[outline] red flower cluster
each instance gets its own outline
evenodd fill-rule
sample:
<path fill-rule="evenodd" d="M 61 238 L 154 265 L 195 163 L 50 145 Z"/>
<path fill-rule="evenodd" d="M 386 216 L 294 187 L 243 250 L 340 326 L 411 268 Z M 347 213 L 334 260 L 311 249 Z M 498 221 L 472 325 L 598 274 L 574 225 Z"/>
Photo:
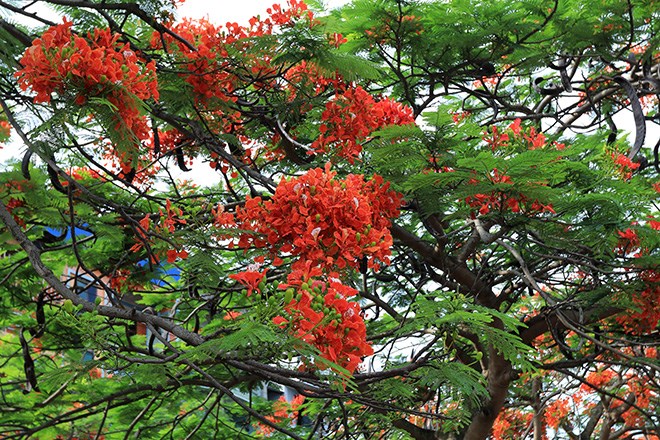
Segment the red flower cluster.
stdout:
<path fill-rule="evenodd" d="M 562 420 L 568 415 L 571 408 L 569 407 L 570 401 L 565 398 L 560 398 L 547 405 L 544 416 L 546 424 L 551 428 L 555 430 L 558 428 Z"/>
<path fill-rule="evenodd" d="M 621 414 L 621 419 L 629 429 L 643 426 L 643 417 L 639 410 L 649 409 L 652 401 L 657 400 L 657 394 L 652 391 L 643 380 L 638 371 L 632 370 L 615 371 L 610 367 L 600 365 L 599 369 L 588 374 L 584 383 L 579 387 L 578 391 L 574 396 L 574 400 L 581 402 L 589 401 L 589 395 L 596 391 L 605 390 L 619 396 L 608 401 L 609 410 L 613 410 L 625 404 L 625 397 L 631 394 L 635 397 L 635 406 L 630 405 Z M 627 354 L 652 358 L 657 357 L 657 349 L 653 347 L 642 348 L 638 346 L 635 352 L 626 347 L 621 350 Z M 589 403 L 593 407 L 596 403 Z"/>
<path fill-rule="evenodd" d="M 509 125 L 509 129 L 513 132 L 514 138 L 525 141 L 529 149 L 533 150 L 545 147 L 546 145 L 546 139 L 544 133 L 537 133 L 535 127 L 530 127 L 526 133 L 521 125 L 521 118 L 516 118 L 513 123 Z M 565 145 L 554 142 L 553 145 L 555 145 L 557 149 L 563 149 Z"/>
<path fill-rule="evenodd" d="M 500 133 L 497 126 L 493 125 L 490 130 L 490 133 L 484 131 L 484 135 L 482 138 L 491 148 L 492 151 L 494 151 L 500 147 L 508 145 L 509 137 L 508 133 Z"/>
<path fill-rule="evenodd" d="M 625 313 L 616 317 L 616 321 L 623 326 L 626 330 L 635 334 L 642 333 L 651 332 L 655 330 L 660 322 L 660 303 L 657 301 L 660 296 L 660 271 L 652 269 L 645 269 L 640 271 L 639 277 L 643 282 L 643 289 L 632 294 L 632 301 L 637 310 L 629 310 Z M 641 257 L 649 253 L 649 249 L 644 245 L 635 229 L 628 228 L 624 231 L 617 231 L 619 238 L 616 248 L 617 253 L 623 256 L 627 256 L 631 255 L 635 258 Z M 648 226 L 655 230 L 655 225 L 648 222 Z"/>
<path fill-rule="evenodd" d="M 227 102 L 236 100 L 232 92 L 251 75 L 251 83 L 258 87 L 266 85 L 260 82 L 266 78 L 271 82 L 275 70 L 270 64 L 274 50 L 260 49 L 259 53 L 242 60 L 240 76 L 236 71 L 237 67 L 230 57 L 230 53 L 240 52 L 247 56 L 255 43 L 253 38 L 271 34 L 279 27 L 291 26 L 296 20 L 307 18 L 311 27 L 314 23 L 313 14 L 301 0 L 289 0 L 287 9 L 275 4 L 266 11 L 270 15 L 262 20 L 256 17 L 251 18 L 248 26 L 241 26 L 236 23 L 227 22 L 224 31 L 221 26 L 215 26 L 206 20 L 194 20 L 186 19 L 171 28 L 175 33 L 194 45 L 195 50 L 168 34 L 153 34 L 152 47 L 161 47 L 163 44 L 180 55 L 189 73 L 184 75 L 185 79 L 193 88 L 198 100 L 206 100 L 214 98 Z M 231 119 L 240 115 L 227 115 Z"/>
<path fill-rule="evenodd" d="M 523 137 L 528 143 L 529 150 L 533 150 L 545 147 L 546 145 L 546 139 L 544 133 L 537 133 L 534 127 L 530 127 L 527 133 L 523 133 Z M 555 145 L 560 145 L 559 143 Z"/>
<path fill-rule="evenodd" d="M 299 416 L 299 408 L 305 400 L 305 396 L 301 395 L 297 395 L 290 403 L 286 401 L 285 396 L 281 396 L 273 405 L 274 414 L 265 416 L 265 418 L 274 423 L 281 423 L 287 420 L 291 420 L 291 424 L 297 424 Z M 256 423 L 256 430 L 258 435 L 266 437 L 272 435 L 275 430 L 270 426 L 260 423 Z"/>
<path fill-rule="evenodd" d="M 336 179 L 328 164 L 325 169 L 313 169 L 299 177 L 281 181 L 271 199 L 265 200 L 259 197 L 248 198 L 244 206 L 237 208 L 235 214 L 228 213 L 219 208 L 216 212 L 216 227 L 236 227 L 242 231 L 234 245 L 243 248 L 268 248 L 275 264 L 281 263 L 280 256 L 287 255 L 297 257 L 292 266 L 293 270 L 303 268 L 306 262 L 328 270 L 343 269 L 347 266 L 357 267 L 359 258 L 369 257 L 369 267 L 377 268 L 380 262 L 388 264 L 392 239 L 389 229 L 392 219 L 398 216 L 401 203 L 401 195 L 389 189 L 389 184 L 377 175 L 365 182 L 363 175 L 349 175 L 344 179 Z M 232 235 L 226 234 L 222 239 L 233 239 Z"/>
<path fill-rule="evenodd" d="M 154 153 L 152 159 L 156 158 L 160 155 L 162 156 L 167 154 L 182 146 L 189 147 L 191 143 L 187 139 L 182 133 L 175 129 L 170 129 L 168 130 L 157 130 L 158 136 L 158 144 L 156 141 L 154 134 L 155 130 L 151 130 L 149 137 L 145 140 L 144 144 Z"/>
<path fill-rule="evenodd" d="M 346 299 L 357 295 L 357 291 L 336 281 L 322 282 L 310 277 L 321 275 L 321 270 L 308 264 L 305 269 L 292 272 L 287 279 L 288 283 L 280 285 L 281 290 L 286 288 L 289 296 L 296 296 L 285 305 L 285 315 L 273 318 L 274 323 L 288 329 L 295 337 L 317 348 L 323 358 L 346 369 L 351 374 L 356 370 L 363 357 L 373 354 L 373 350 L 366 338 L 366 328 L 359 304 Z M 314 364 L 319 368 L 324 369 L 329 366 L 321 359 L 316 358 Z"/>
<path fill-rule="evenodd" d="M 484 215 L 492 211 L 498 211 L 502 213 L 508 210 L 514 213 L 534 214 L 547 212 L 555 213 L 551 204 L 545 204 L 537 199 L 531 200 L 526 196 L 513 188 L 514 183 L 511 177 L 494 168 L 485 178 L 490 183 L 499 185 L 501 188 L 487 193 L 478 193 L 465 198 L 465 202 L 472 208 L 478 208 L 478 213 Z M 565 145 L 555 141 L 548 143 L 543 133 L 538 133 L 534 127 L 526 128 L 522 126 L 521 118 L 516 118 L 507 128 L 502 130 L 496 126 L 492 126 L 489 131 L 483 133 L 482 139 L 494 154 L 510 155 L 513 149 L 534 150 L 550 146 L 557 150 L 565 150 Z M 473 171 L 474 177 L 467 182 L 474 185 L 479 183 L 476 177 L 476 171 Z M 439 169 L 436 162 L 432 157 L 431 163 L 437 171 Z M 503 189 L 501 184 L 512 185 L 511 189 Z M 540 182 L 536 185 L 545 185 Z M 453 170 L 442 170 L 446 172 Z"/>
<path fill-rule="evenodd" d="M 185 79 L 192 87 L 197 99 L 203 101 L 214 97 L 224 101 L 231 100 L 230 96 L 236 86 L 236 79 L 227 69 L 227 64 L 224 59 L 229 55 L 225 47 L 227 37 L 221 31 L 221 26 L 216 26 L 205 20 L 197 20 L 185 19 L 171 29 L 186 40 L 193 43 L 195 50 L 191 49 L 180 41 L 167 34 L 154 34 L 151 45 L 158 48 L 163 42 L 169 47 L 176 50 L 185 61 L 185 67 L 189 73 L 184 75 Z"/>
<path fill-rule="evenodd" d="M 4 141 L 8 140 L 11 134 L 11 126 L 8 121 L 4 120 L 0 120 L 0 142 L 4 142 Z M 2 148 L 1 145 L 0 148 Z"/>
<path fill-rule="evenodd" d="M 646 270 L 641 273 L 640 277 L 644 282 L 647 287 L 643 290 L 633 294 L 632 300 L 638 310 L 629 310 L 622 314 L 616 317 L 616 321 L 623 326 L 626 330 L 635 334 L 644 334 L 656 330 L 660 321 L 660 304 L 657 299 L 660 298 L 660 271 Z"/>
<path fill-rule="evenodd" d="M 334 86 L 336 90 L 346 86 L 339 74 L 329 75 L 321 71 L 321 69 L 314 63 L 303 60 L 302 62 L 288 69 L 285 74 L 286 84 L 289 94 L 289 99 L 292 100 L 296 97 L 299 89 L 310 88 L 318 95 L 324 93 L 330 86 Z M 309 108 L 303 108 L 304 112 L 312 108 L 310 104 Z"/>
<path fill-rule="evenodd" d="M 117 269 L 108 275 L 109 280 L 108 282 L 109 286 L 117 292 L 123 293 L 134 292 L 143 289 L 143 285 L 139 282 L 133 280 L 132 275 L 133 275 L 132 270 L 127 268 Z"/>
<path fill-rule="evenodd" d="M 21 227 L 25 228 L 26 224 L 25 219 L 29 218 L 32 213 L 25 200 L 25 194 L 33 185 L 32 181 L 22 180 L 10 180 L 0 185 L 0 198 L 5 205 L 7 209 L 12 215 L 14 219 Z"/>
<path fill-rule="evenodd" d="M 492 438 L 495 440 L 503 440 L 508 439 L 523 438 L 528 426 L 530 425 L 534 416 L 533 412 L 528 412 L 515 408 L 506 408 L 501 411 L 493 424 L 492 433 Z"/>
<path fill-rule="evenodd" d="M 354 86 L 337 93 L 334 100 L 326 104 L 326 108 L 322 115 L 322 123 L 319 128 L 321 133 L 317 140 L 311 145 L 312 149 L 319 153 L 325 153 L 332 150 L 339 156 L 346 158 L 352 162 L 362 150 L 362 143 L 366 142 L 370 134 L 379 128 L 389 125 L 402 125 L 414 123 L 414 119 L 412 109 L 387 98 L 376 101 L 373 96 L 359 86 Z"/>
<path fill-rule="evenodd" d="M 655 220 L 655 217 L 651 216 L 649 216 L 648 225 L 654 230 L 660 231 L 660 221 Z"/>
<path fill-rule="evenodd" d="M 295 19 L 299 19 L 306 15 L 311 24 L 313 21 L 313 13 L 308 8 L 304 1 L 300 0 L 288 0 L 288 8 L 283 10 L 279 4 L 275 4 L 266 11 L 270 16 L 263 21 L 264 25 L 272 32 L 272 26 L 276 25 L 283 26 L 291 24 Z M 253 18 L 250 23 L 253 24 L 252 21 L 257 20 Z"/>
<path fill-rule="evenodd" d="M 460 111 L 462 112 L 457 112 L 452 114 L 452 119 L 454 123 L 458 125 L 468 118 L 471 114 L 469 111 Z"/>
<path fill-rule="evenodd" d="M 614 152 L 610 154 L 610 155 L 616 168 L 617 173 L 625 180 L 629 180 L 632 176 L 633 171 L 641 166 L 640 164 L 634 162 L 625 155 L 618 153 Z"/>
<path fill-rule="evenodd" d="M 166 202 L 166 212 L 159 208 L 159 213 L 158 222 L 152 226 L 152 215 L 146 214 L 138 223 L 134 228 L 137 240 L 134 245 L 130 248 L 130 252 L 138 252 L 144 248 L 148 248 L 150 258 L 153 263 L 158 263 L 164 253 L 168 262 L 172 263 L 178 259 L 186 259 L 189 253 L 184 249 L 180 249 L 172 248 L 172 243 L 168 241 L 164 242 L 171 247 L 167 249 L 163 248 L 161 243 L 156 242 L 153 237 L 163 236 L 174 233 L 177 224 L 186 224 L 186 220 L 183 217 L 183 211 L 179 208 L 173 207 L 169 198 Z"/>
<path fill-rule="evenodd" d="M 181 259 L 183 260 L 187 258 L 189 254 L 188 253 L 185 249 L 180 250 L 174 249 L 168 249 L 166 253 L 167 261 L 169 263 L 174 263 L 177 259 Z"/>
<path fill-rule="evenodd" d="M 616 231 L 619 236 L 619 241 L 616 248 L 619 253 L 624 254 L 630 253 L 635 250 L 639 250 L 640 244 L 640 240 L 638 236 L 636 231 L 628 227 L 625 231 Z"/>
<path fill-rule="evenodd" d="M 647 410 L 651 406 L 651 402 L 657 402 L 658 394 L 651 389 L 645 381 L 640 380 L 640 374 L 627 374 L 625 378 L 629 394 L 635 394 L 635 406 L 630 406 L 620 415 L 627 427 L 636 428 L 644 428 L 647 419 L 640 409 Z M 620 399 L 613 400 L 611 406 L 614 410 L 624 404 Z M 648 436 L 648 440 L 658 440 L 658 436 Z M 647 356 L 652 353 L 646 353 Z M 651 352 L 655 350 L 647 350 Z"/>
<path fill-rule="evenodd" d="M 522 126 L 522 122 L 520 118 L 516 118 L 507 128 L 511 136 L 506 132 L 500 132 L 497 126 L 491 126 L 491 133 L 485 132 L 483 139 L 491 148 L 494 151 L 501 147 L 510 146 L 509 141 L 516 141 L 520 143 L 529 150 L 534 150 L 544 148 L 548 145 L 547 139 L 543 133 L 537 132 L 535 127 L 530 127 L 526 129 Z M 557 150 L 564 150 L 566 145 L 553 141 L 549 144 Z"/>
<path fill-rule="evenodd" d="M 159 213 L 161 221 L 162 229 L 166 229 L 170 233 L 174 233 L 176 224 L 186 224 L 186 220 L 183 218 L 183 211 L 179 208 L 172 206 L 171 202 L 168 198 L 166 201 L 166 214 L 159 208 Z"/>
<path fill-rule="evenodd" d="M 148 135 L 148 127 L 145 119 L 139 112 L 140 101 L 151 98 L 158 99 L 157 81 L 154 61 L 142 65 L 136 53 L 131 50 L 128 44 L 120 43 L 118 34 L 112 34 L 109 29 L 97 29 L 85 39 L 72 33 L 72 23 L 65 20 L 63 24 L 51 27 L 26 50 L 20 62 L 24 68 L 15 74 L 23 91 L 30 88 L 37 93 L 34 102 L 49 102 L 53 93 L 70 94 L 78 105 L 84 105 L 89 99 L 98 97 L 106 99 L 117 108 L 114 130 L 126 140 L 145 139 Z"/>
<path fill-rule="evenodd" d="M 488 194 L 476 194 L 472 196 L 468 196 L 465 201 L 471 208 L 479 208 L 478 213 L 484 215 L 492 211 L 498 211 L 502 213 L 508 209 L 515 213 L 525 212 L 526 213 L 539 213 L 546 212 L 555 213 L 551 204 L 543 204 L 537 200 L 531 201 L 523 194 L 504 191 L 493 191 Z M 495 184 L 502 184 L 513 185 L 511 178 L 505 174 L 501 174 L 498 169 L 494 169 L 488 180 Z M 470 183 L 475 184 L 479 182 L 475 179 L 471 179 Z"/>
<path fill-rule="evenodd" d="M 74 179 L 78 181 L 87 179 L 91 179 L 96 180 L 101 178 L 100 174 L 96 171 L 87 167 L 72 167 L 66 172 Z M 63 182 L 63 184 L 67 184 L 69 182 Z"/>
<path fill-rule="evenodd" d="M 5 205 L 8 211 L 13 217 L 17 224 L 24 228 L 26 227 L 25 221 L 14 212 L 17 208 L 21 208 L 26 206 L 25 201 L 13 197 L 9 198 Z"/>
<path fill-rule="evenodd" d="M 347 39 L 340 33 L 333 33 L 328 36 L 329 42 L 330 45 L 336 48 L 338 48 L 343 44 L 347 42 Z"/>
<path fill-rule="evenodd" d="M 537 132 L 535 127 L 530 127 L 526 130 L 522 125 L 521 118 L 517 118 L 508 126 L 508 130 L 503 132 L 496 126 L 491 126 L 489 131 L 484 132 L 482 139 L 490 146 L 493 152 L 501 148 L 515 145 L 514 141 L 526 148 L 526 149 L 533 150 L 544 148 L 548 145 L 547 139 L 543 133 Z M 553 147 L 557 150 L 565 150 L 565 145 L 556 141 L 552 141 L 549 145 Z"/>

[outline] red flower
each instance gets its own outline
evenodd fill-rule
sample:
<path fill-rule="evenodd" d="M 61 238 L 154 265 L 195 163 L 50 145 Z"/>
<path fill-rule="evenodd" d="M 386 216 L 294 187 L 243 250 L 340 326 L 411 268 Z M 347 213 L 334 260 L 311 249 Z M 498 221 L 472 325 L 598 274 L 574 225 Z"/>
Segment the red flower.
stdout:
<path fill-rule="evenodd" d="M 516 213 L 541 213 L 546 212 L 555 213 L 551 204 L 544 204 L 535 199 L 532 203 L 524 194 L 517 193 L 513 190 L 497 190 L 486 194 L 479 193 L 466 197 L 465 201 L 470 207 L 479 208 L 479 214 L 484 215 L 492 211 L 498 211 L 503 212 L 507 210 Z M 502 184 L 513 185 L 514 183 L 508 175 L 501 173 L 498 169 L 494 169 L 487 178 L 494 184 Z M 473 178 L 468 181 L 468 184 L 472 185 L 479 184 L 478 180 Z"/>
<path fill-rule="evenodd" d="M 304 2 L 297 0 L 289 0 L 287 9 L 275 4 L 267 10 L 268 17 L 261 19 L 255 16 L 249 20 L 249 26 L 242 26 L 237 23 L 227 23 L 225 27 L 212 25 L 208 20 L 185 20 L 171 28 L 175 33 L 194 45 L 194 50 L 167 33 L 154 33 L 151 40 L 152 47 L 161 47 L 164 43 L 168 51 L 176 55 L 188 71 L 180 75 L 191 85 L 197 100 L 204 102 L 212 100 L 228 103 L 235 101 L 233 93 L 240 83 L 247 80 L 245 76 L 239 78 L 229 56 L 230 52 L 240 52 L 246 54 L 243 75 L 253 75 L 252 82 L 255 87 L 270 87 L 276 72 L 271 63 L 275 48 L 261 47 L 255 43 L 255 37 L 270 35 L 279 27 L 290 27 L 297 21 L 306 20 L 310 28 L 316 24 L 312 13 Z M 226 114 L 218 111 L 220 123 L 228 128 L 235 122 L 240 122 L 241 117 L 240 113 Z"/>
<path fill-rule="evenodd" d="M 492 126 L 490 135 L 488 132 L 484 132 L 484 137 L 482 138 L 491 148 L 493 152 L 500 147 L 508 145 L 509 138 L 508 134 L 504 133 L 499 133 L 497 126 Z"/>
<path fill-rule="evenodd" d="M 233 321 L 239 318 L 242 314 L 241 312 L 237 311 L 229 311 L 223 316 L 223 320 L 228 320 Z"/>
<path fill-rule="evenodd" d="M 347 42 L 347 39 L 343 37 L 344 36 L 340 33 L 333 33 L 328 36 L 330 45 L 336 48 L 338 48 L 343 44 Z"/>
<path fill-rule="evenodd" d="M 468 111 L 463 111 L 459 113 L 453 113 L 452 115 L 452 119 L 455 124 L 459 124 L 464 120 L 469 117 L 471 113 Z"/>
<path fill-rule="evenodd" d="M 652 216 L 649 220 L 649 225 L 652 229 L 660 231 L 660 221 L 655 220 Z"/>
<path fill-rule="evenodd" d="M 637 234 L 636 231 L 632 230 L 628 228 L 624 231 L 617 231 L 618 235 L 625 241 L 626 241 L 631 244 L 638 245 L 639 243 L 639 239 Z"/>
<path fill-rule="evenodd" d="M 615 320 L 620 324 L 629 332 L 636 334 L 642 334 L 654 331 L 657 327 L 660 321 L 660 302 L 657 301 L 660 296 L 660 272 L 656 270 L 645 270 L 640 272 L 639 276 L 643 283 L 644 289 L 632 293 L 632 300 L 636 307 L 632 310 L 629 310 L 624 314 L 619 315 Z M 636 237 L 629 236 L 632 243 Z"/>
<path fill-rule="evenodd" d="M 169 263 L 173 263 L 178 259 L 176 258 L 185 259 L 188 257 L 188 252 L 185 250 L 178 251 L 174 249 L 171 249 L 167 251 L 167 262 Z"/>
<path fill-rule="evenodd" d="M 546 141 L 545 137 L 543 133 L 536 133 L 536 129 L 534 127 L 530 127 L 529 134 L 523 134 L 523 137 L 528 141 L 529 145 L 529 149 L 533 150 L 536 149 L 542 148 L 546 145 Z"/>
<path fill-rule="evenodd" d="M 265 280 L 267 269 L 262 272 L 248 270 L 248 271 L 241 272 L 234 274 L 230 274 L 229 278 L 236 280 L 247 288 L 247 296 L 250 296 L 254 290 L 261 292 L 259 285 Z"/>
<path fill-rule="evenodd" d="M 618 153 L 611 153 L 610 155 L 614 163 L 617 167 L 617 171 L 621 177 L 625 180 L 629 180 L 632 176 L 632 171 L 640 167 L 640 164 L 634 162 L 625 155 Z"/>
<path fill-rule="evenodd" d="M 0 141 L 4 141 L 8 139 L 10 137 L 11 131 L 11 126 L 8 121 L 4 120 L 0 120 Z"/>
<path fill-rule="evenodd" d="M 557 429 L 562 419 L 568 415 L 570 409 L 568 404 L 568 400 L 562 399 L 558 399 L 548 405 L 545 411 L 545 415 L 546 423 L 553 429 Z"/>
<path fill-rule="evenodd" d="M 509 129 L 511 129 L 514 135 L 517 136 L 521 133 L 522 129 L 521 124 L 521 120 L 520 118 L 516 118 L 513 123 L 509 124 Z"/>

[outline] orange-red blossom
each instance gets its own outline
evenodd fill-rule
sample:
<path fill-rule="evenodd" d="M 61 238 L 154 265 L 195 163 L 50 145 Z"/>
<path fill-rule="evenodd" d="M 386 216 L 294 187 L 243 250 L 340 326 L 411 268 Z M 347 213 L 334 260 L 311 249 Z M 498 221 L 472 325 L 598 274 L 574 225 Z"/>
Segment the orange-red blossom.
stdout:
<path fill-rule="evenodd" d="M 53 93 L 71 96 L 76 104 L 83 105 L 91 98 L 104 98 L 117 108 L 114 129 L 127 139 L 146 139 L 149 131 L 145 118 L 139 113 L 140 100 L 158 99 L 157 81 L 154 62 L 142 63 L 137 54 L 125 43 L 119 42 L 120 34 L 114 34 L 108 29 L 96 29 L 85 38 L 72 33 L 72 22 L 65 20 L 63 24 L 52 26 L 26 50 L 20 61 L 23 68 L 16 73 L 20 87 L 24 90 L 31 88 L 36 94 L 33 102 L 50 102 Z"/>
<path fill-rule="evenodd" d="M 382 263 L 388 264 L 392 239 L 390 231 L 391 219 L 398 216 L 401 203 L 401 195 L 389 189 L 389 184 L 375 174 L 371 180 L 366 181 L 362 175 L 350 175 L 340 180 L 328 166 L 324 169 L 313 169 L 301 176 L 281 181 L 272 197 L 268 199 L 257 197 L 247 199 L 244 206 L 238 208 L 234 214 L 218 209 L 215 213 L 217 226 L 224 228 L 236 228 L 241 234 L 226 233 L 219 238 L 232 240 L 232 245 L 241 248 L 266 248 L 276 264 L 280 264 L 282 256 L 293 256 L 292 269 L 302 269 L 309 262 L 316 267 L 321 267 L 331 272 L 349 266 L 357 268 L 361 259 L 367 257 L 369 267 L 376 268 Z"/>
<path fill-rule="evenodd" d="M 363 357 L 373 354 L 373 350 L 366 338 L 366 329 L 359 303 L 346 299 L 358 295 L 356 290 L 343 284 L 336 280 L 320 281 L 313 278 L 321 275 L 321 270 L 308 264 L 305 269 L 292 272 L 289 276 L 286 284 L 279 285 L 281 289 L 292 289 L 296 296 L 284 307 L 285 313 L 273 319 L 274 323 L 286 328 L 297 338 L 316 347 L 323 358 L 344 368 L 351 374 L 356 370 Z M 315 366 L 322 369 L 329 368 L 322 359 L 316 359 Z"/>

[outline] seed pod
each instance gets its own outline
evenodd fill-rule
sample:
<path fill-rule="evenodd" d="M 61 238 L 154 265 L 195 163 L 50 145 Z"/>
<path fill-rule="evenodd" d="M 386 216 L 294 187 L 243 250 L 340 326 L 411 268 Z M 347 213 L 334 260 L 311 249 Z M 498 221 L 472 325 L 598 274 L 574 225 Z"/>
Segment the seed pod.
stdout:
<path fill-rule="evenodd" d="M 363 256 L 359 261 L 359 269 L 361 274 L 366 274 L 368 270 L 368 261 L 366 256 Z"/>
<path fill-rule="evenodd" d="M 36 304 L 36 313 L 37 327 L 33 334 L 31 329 L 30 331 L 33 337 L 36 338 L 42 337 L 45 329 L 45 324 L 44 299 L 45 295 L 44 291 L 41 291 L 38 296 Z"/>
<path fill-rule="evenodd" d="M 22 349 L 23 358 L 24 362 L 24 370 L 26 377 L 27 386 L 24 392 L 26 394 L 32 390 L 39 391 L 37 384 L 37 380 L 33 360 L 31 356 L 29 347 L 23 335 L 23 329 L 20 329 L 19 333 L 19 337 Z"/>

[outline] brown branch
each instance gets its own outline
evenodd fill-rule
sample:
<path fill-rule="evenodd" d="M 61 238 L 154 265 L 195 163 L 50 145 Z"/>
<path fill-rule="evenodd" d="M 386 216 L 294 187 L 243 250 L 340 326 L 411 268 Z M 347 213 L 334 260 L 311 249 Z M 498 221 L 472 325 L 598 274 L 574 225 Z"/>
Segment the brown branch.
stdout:
<path fill-rule="evenodd" d="M 392 421 L 392 425 L 397 428 L 406 431 L 412 437 L 416 440 L 437 440 L 436 431 L 420 427 L 404 419 L 397 419 Z"/>
<path fill-rule="evenodd" d="M 31 46 L 33 39 L 12 24 L 1 18 L 0 19 L 0 29 L 4 30 L 22 44 L 27 47 Z"/>
<path fill-rule="evenodd" d="M 28 12 L 23 8 L 18 7 L 4 1 L 0 1 L 0 7 L 3 7 L 15 13 L 28 17 L 32 19 L 40 22 L 49 26 L 53 26 L 57 24 L 56 23 L 42 18 L 38 16 L 37 12 Z M 29 47 L 32 43 L 32 38 L 27 45 Z"/>
<path fill-rule="evenodd" d="M 159 22 L 152 16 L 140 8 L 138 3 L 108 3 L 104 2 L 98 3 L 82 0 L 48 0 L 47 3 L 73 7 L 93 9 L 99 11 L 105 11 L 109 10 L 122 11 L 135 15 L 157 31 L 171 36 L 183 44 L 192 51 L 196 52 L 197 48 L 191 43 L 168 28 Z"/>
<path fill-rule="evenodd" d="M 471 272 L 465 264 L 458 261 L 454 258 L 444 253 L 443 249 L 439 248 L 435 248 L 414 234 L 400 226 L 395 224 L 391 228 L 393 237 L 397 239 L 404 245 L 415 251 L 419 254 L 431 265 L 447 273 L 459 284 L 469 292 L 474 295 L 478 303 L 485 306 L 492 307 L 496 304 L 496 298 L 488 284 L 481 280 L 478 276 Z"/>

